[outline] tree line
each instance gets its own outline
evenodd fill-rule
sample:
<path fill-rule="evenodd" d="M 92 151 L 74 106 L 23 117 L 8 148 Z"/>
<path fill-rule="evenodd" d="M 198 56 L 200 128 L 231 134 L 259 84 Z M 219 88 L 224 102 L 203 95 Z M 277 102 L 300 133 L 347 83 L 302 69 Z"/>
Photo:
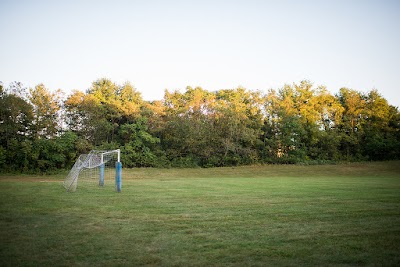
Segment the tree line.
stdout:
<path fill-rule="evenodd" d="M 31 172 L 43 173 L 71 167 L 78 156 L 93 149 L 111 149 L 120 148 L 122 161 L 125 167 L 212 167 L 270 163 L 318 163 L 342 161 L 377 160 L 400 159 L 400 112 L 375 90 L 366 93 L 342 87 L 337 95 L 333 95 L 323 86 L 314 86 L 310 81 L 288 84 L 277 90 L 271 89 L 266 93 L 251 91 L 241 87 L 211 92 L 199 87 L 187 87 L 184 92 L 166 90 L 163 99 L 158 101 L 144 101 L 140 93 L 130 83 L 118 84 L 108 79 L 95 80 L 86 92 L 76 91 L 66 97 L 62 91 L 52 92 L 42 84 L 28 89 L 17 81 L 5 86 L 0 82 L 0 167 L 2 171 Z"/>

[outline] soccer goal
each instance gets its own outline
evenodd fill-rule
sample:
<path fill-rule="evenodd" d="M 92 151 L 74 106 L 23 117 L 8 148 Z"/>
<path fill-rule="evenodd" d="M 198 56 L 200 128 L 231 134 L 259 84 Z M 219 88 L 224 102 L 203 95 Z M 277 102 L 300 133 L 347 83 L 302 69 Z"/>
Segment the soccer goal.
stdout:
<path fill-rule="evenodd" d="M 101 150 L 93 150 L 88 154 L 83 154 L 79 156 L 74 165 L 65 179 L 63 185 L 67 192 L 76 192 L 79 183 L 79 190 L 93 190 L 96 188 L 108 187 L 114 185 L 116 192 L 121 192 L 122 182 L 122 164 L 120 160 L 120 149 L 115 150 L 109 150 L 105 151 Z"/>

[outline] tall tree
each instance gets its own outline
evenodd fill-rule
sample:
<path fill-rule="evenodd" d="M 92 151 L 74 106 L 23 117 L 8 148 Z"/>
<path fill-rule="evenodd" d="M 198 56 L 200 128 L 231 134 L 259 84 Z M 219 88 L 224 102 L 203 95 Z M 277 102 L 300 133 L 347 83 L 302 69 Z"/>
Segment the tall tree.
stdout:
<path fill-rule="evenodd" d="M 28 157 L 31 149 L 32 139 L 31 132 L 33 120 L 33 106 L 25 100 L 23 96 L 25 90 L 20 83 L 13 83 L 8 88 L 0 87 L 0 167 L 6 167 L 9 169 L 16 169 L 27 170 L 29 162 Z"/>
<path fill-rule="evenodd" d="M 33 106 L 21 97 L 15 94 L 11 91 L 2 88 L 2 92 L 0 94 L 0 140 L 2 140 L 1 144 L 6 145 L 7 140 L 12 140 L 10 139 L 15 138 L 20 141 L 21 141 L 30 135 L 32 126 L 33 118 Z"/>
<path fill-rule="evenodd" d="M 210 151 L 211 145 L 209 142 L 212 134 L 212 125 L 209 120 L 213 109 L 214 95 L 199 87 L 193 88 L 187 87 L 185 93 L 181 93 L 177 91 L 172 92 L 166 91 L 164 98 L 166 124 L 162 136 L 162 143 L 167 153 L 170 157 L 191 159 L 191 160 L 200 162 L 210 156 L 212 152 Z"/>
<path fill-rule="evenodd" d="M 365 96 L 361 93 L 355 90 L 346 88 L 341 88 L 337 96 L 343 108 L 342 122 L 339 126 L 341 137 L 341 143 L 340 148 L 343 158 L 347 160 L 358 159 L 362 158 L 361 144 L 361 140 L 363 133 L 363 121 L 366 116 L 366 105 Z"/>
<path fill-rule="evenodd" d="M 229 165 L 249 163 L 258 161 L 259 155 L 257 150 L 259 139 L 262 133 L 263 119 L 262 111 L 263 107 L 261 100 L 260 92 L 252 92 L 240 87 L 232 90 L 221 90 L 216 93 L 217 101 L 217 136 L 219 145 L 223 153 L 224 161 Z"/>
<path fill-rule="evenodd" d="M 365 97 L 358 91 L 346 88 L 341 88 L 339 93 L 338 98 L 341 104 L 344 109 L 342 122 L 344 131 L 351 133 L 355 133 L 361 130 L 362 120 L 365 116 L 365 112 L 366 112 L 365 108 L 366 106 Z"/>
<path fill-rule="evenodd" d="M 50 92 L 42 83 L 34 87 L 36 88 L 31 88 L 30 91 L 29 99 L 33 107 L 34 118 L 32 127 L 33 133 L 36 138 L 50 138 L 56 136 L 57 133 L 61 126 L 61 122 L 59 119 L 59 115 L 61 99 L 61 91 L 59 90 L 54 93 Z"/>
<path fill-rule="evenodd" d="M 266 152 L 265 156 L 267 161 L 276 161 L 290 163 L 296 162 L 299 159 L 303 159 L 305 155 L 305 150 L 303 141 L 305 134 L 305 130 L 302 122 L 306 120 L 300 116 L 300 111 L 303 108 L 296 102 L 299 98 L 298 93 L 295 88 L 289 85 L 286 85 L 278 91 L 270 90 L 264 100 L 266 116 L 265 117 L 264 128 L 265 134 L 263 135 Z"/>
<path fill-rule="evenodd" d="M 385 99 L 379 94 L 377 90 L 371 90 L 365 98 L 365 117 L 363 121 L 363 134 L 362 138 L 363 144 L 362 148 L 364 155 L 373 160 L 379 160 L 388 159 L 392 157 L 393 144 L 396 144 L 394 133 L 390 126 L 391 115 L 389 111 L 394 111 L 389 105 L 386 99 Z"/>

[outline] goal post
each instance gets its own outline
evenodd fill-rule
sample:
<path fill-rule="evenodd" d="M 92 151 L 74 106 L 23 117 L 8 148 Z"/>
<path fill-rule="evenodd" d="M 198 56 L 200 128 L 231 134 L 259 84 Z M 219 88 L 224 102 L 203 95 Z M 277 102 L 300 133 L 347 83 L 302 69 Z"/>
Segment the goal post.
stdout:
<path fill-rule="evenodd" d="M 80 155 L 64 181 L 63 185 L 67 192 L 75 192 L 77 189 L 79 180 L 79 187 L 83 189 L 89 189 L 94 188 L 97 184 L 97 187 L 107 187 L 108 185 L 115 184 L 115 189 L 117 193 L 121 192 L 122 186 L 122 166 L 120 154 L 120 148 L 115 150 L 93 150 L 88 154 Z"/>
<path fill-rule="evenodd" d="M 116 161 L 116 175 L 115 179 L 116 187 L 116 192 L 120 193 L 121 192 L 122 184 L 122 164 L 119 160 L 117 163 Z"/>

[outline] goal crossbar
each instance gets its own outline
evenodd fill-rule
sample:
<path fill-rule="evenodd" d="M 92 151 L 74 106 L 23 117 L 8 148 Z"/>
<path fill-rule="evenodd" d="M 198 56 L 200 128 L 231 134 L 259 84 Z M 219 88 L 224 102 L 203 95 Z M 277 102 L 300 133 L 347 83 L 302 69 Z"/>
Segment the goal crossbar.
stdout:
<path fill-rule="evenodd" d="M 103 156 L 108 154 L 117 153 L 117 162 L 120 162 L 120 149 L 115 149 L 117 150 L 113 150 L 104 152 L 101 153 L 101 162 L 105 161 L 103 160 Z"/>

